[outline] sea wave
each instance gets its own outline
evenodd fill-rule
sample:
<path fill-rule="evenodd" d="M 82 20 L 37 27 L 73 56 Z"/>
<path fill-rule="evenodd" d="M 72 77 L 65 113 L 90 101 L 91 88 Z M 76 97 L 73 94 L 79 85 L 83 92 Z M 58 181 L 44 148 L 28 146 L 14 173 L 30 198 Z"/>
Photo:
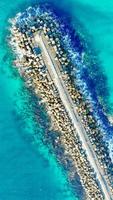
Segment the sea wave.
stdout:
<path fill-rule="evenodd" d="M 86 70 L 87 70 L 87 64 L 86 66 L 83 60 L 83 57 L 85 53 L 84 51 L 80 54 L 72 47 L 71 43 L 71 39 L 69 35 L 65 35 L 67 36 L 64 36 L 64 41 L 68 51 L 70 57 L 74 65 L 73 64 L 74 68 L 71 70 L 75 73 L 71 73 L 75 76 L 75 84 L 79 86 L 79 87 L 86 99 L 90 104 L 92 108 L 93 112 L 93 114 L 97 122 L 99 128 L 103 134 L 103 138 L 104 140 L 107 144 L 110 152 L 110 156 L 112 159 L 113 162 L 113 126 L 110 119 L 103 110 L 103 106 L 99 103 L 98 97 L 95 94 L 95 90 L 94 92 L 93 88 L 88 87 L 88 73 L 83 79 L 83 71 Z"/>
<path fill-rule="evenodd" d="M 56 22 L 59 22 L 60 26 L 59 28 L 62 34 L 63 39 L 63 43 L 68 52 L 68 55 L 71 60 L 73 64 L 73 65 L 72 69 L 70 66 L 70 70 L 72 75 L 75 79 L 75 83 L 80 89 L 88 102 L 90 102 L 93 112 L 93 114 L 97 122 L 99 129 L 102 131 L 104 140 L 107 144 L 109 148 L 111 158 L 113 159 L 112 151 L 113 147 L 113 145 L 111 141 L 113 140 L 113 129 L 112 122 L 111 124 L 108 117 L 106 114 L 103 109 L 103 106 L 99 101 L 96 91 L 95 86 L 95 81 L 92 79 L 96 77 L 90 76 L 89 72 L 92 73 L 92 71 L 88 71 L 88 67 L 90 63 L 90 59 L 88 65 L 86 63 L 84 58 L 87 53 L 84 48 L 83 42 L 80 38 L 78 34 L 71 26 L 70 19 L 65 19 L 65 15 L 57 10 L 57 14 L 56 11 L 50 6 L 48 4 L 46 8 L 46 6 L 36 7 L 30 7 L 23 13 L 19 13 L 16 18 L 17 23 L 15 24 L 22 30 L 25 26 L 26 19 L 27 23 L 31 26 L 35 26 L 32 22 L 32 18 L 35 16 L 36 17 L 43 14 L 43 12 L 47 13 L 55 19 L 56 19 Z M 93 85 L 93 90 L 92 88 Z"/>

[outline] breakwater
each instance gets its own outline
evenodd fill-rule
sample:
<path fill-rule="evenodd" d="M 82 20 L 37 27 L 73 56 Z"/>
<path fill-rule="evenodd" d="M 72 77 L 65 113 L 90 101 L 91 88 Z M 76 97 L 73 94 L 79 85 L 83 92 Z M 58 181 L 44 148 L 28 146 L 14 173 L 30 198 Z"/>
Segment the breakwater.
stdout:
<path fill-rule="evenodd" d="M 11 31 L 12 35 L 11 40 L 11 44 L 17 56 L 17 61 L 16 59 L 15 64 L 18 68 L 21 74 L 25 79 L 29 87 L 32 87 L 36 94 L 37 95 L 41 96 L 42 100 L 45 104 L 49 115 L 53 124 L 54 129 L 55 129 L 61 133 L 59 137 L 55 141 L 56 144 L 60 142 L 64 149 L 64 153 L 69 157 L 78 173 L 80 176 L 82 185 L 84 186 L 86 193 L 90 199 L 105 199 L 105 197 L 100 184 L 92 165 L 91 164 L 83 147 L 83 145 L 75 127 L 74 128 L 73 123 L 70 118 L 68 113 L 57 88 L 50 73 L 47 68 L 47 64 L 48 60 L 44 59 L 43 50 L 36 44 L 35 35 L 43 32 L 43 36 L 41 38 L 45 37 L 47 40 L 43 39 L 47 44 L 52 53 L 59 68 L 61 78 L 65 84 L 66 88 L 72 100 L 80 118 L 84 128 L 92 145 L 92 148 L 95 153 L 97 158 L 100 165 L 101 170 L 104 174 L 110 189 L 112 192 L 112 176 L 111 172 L 112 168 L 112 164 L 104 144 L 102 144 L 102 135 L 96 126 L 96 122 L 92 115 L 92 111 L 90 106 L 84 99 L 79 88 L 75 88 L 72 80 L 68 73 L 68 66 L 72 65 L 65 50 L 65 48 L 62 44 L 61 39 L 61 33 L 59 30 L 60 25 L 56 21 L 48 12 L 41 13 L 39 8 L 35 9 L 29 8 L 26 12 L 22 14 L 18 14 L 15 19 L 12 20 L 12 26 Z"/>

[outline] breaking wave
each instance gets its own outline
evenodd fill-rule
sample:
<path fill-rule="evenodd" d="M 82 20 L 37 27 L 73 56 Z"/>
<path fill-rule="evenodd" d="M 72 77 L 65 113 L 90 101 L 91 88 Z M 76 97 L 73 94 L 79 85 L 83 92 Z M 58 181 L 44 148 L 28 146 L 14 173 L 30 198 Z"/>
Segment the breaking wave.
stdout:
<path fill-rule="evenodd" d="M 70 17 L 67 17 L 67 13 L 63 12 L 57 8 L 57 9 L 54 8 L 49 5 L 44 5 L 46 6 L 41 6 L 41 10 L 39 7 L 30 7 L 22 14 L 18 14 L 17 17 L 17 26 L 24 27 L 25 23 L 24 23 L 27 18 L 27 23 L 31 26 L 33 26 L 32 21 L 32 17 L 41 15 L 42 13 L 47 11 L 47 14 L 49 11 L 50 16 L 52 15 L 56 21 L 59 21 L 60 25 L 60 31 L 62 32 L 63 38 L 63 43 L 68 52 L 68 56 L 69 56 L 73 64 L 73 68 L 69 68 L 72 75 L 75 79 L 76 84 L 78 85 L 82 92 L 85 97 L 90 103 L 94 112 L 93 113 L 96 119 L 98 126 L 101 130 L 103 134 L 104 139 L 108 146 L 110 151 L 110 155 L 113 161 L 113 155 L 112 148 L 113 150 L 113 145 L 111 141 L 113 141 L 113 128 L 112 124 L 108 118 L 107 114 L 106 114 L 104 106 L 100 100 L 104 95 L 104 97 L 108 95 L 107 93 L 106 78 L 103 74 L 101 70 L 100 71 L 98 62 L 95 62 L 95 55 L 91 55 L 91 58 L 90 57 L 87 50 L 85 43 L 79 35 L 77 30 L 73 29 Z M 86 62 L 86 58 L 88 59 Z M 94 61 L 90 61 L 93 60 L 94 57 Z"/>

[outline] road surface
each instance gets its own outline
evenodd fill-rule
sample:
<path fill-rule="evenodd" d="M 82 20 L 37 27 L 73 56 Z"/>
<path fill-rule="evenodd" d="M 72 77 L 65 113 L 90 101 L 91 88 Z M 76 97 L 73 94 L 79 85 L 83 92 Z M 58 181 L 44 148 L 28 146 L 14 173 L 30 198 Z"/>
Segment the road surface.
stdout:
<path fill-rule="evenodd" d="M 59 67 L 60 63 L 55 61 L 55 55 L 54 51 L 52 51 L 50 45 L 49 47 L 48 42 L 43 33 L 41 32 L 42 33 L 37 33 L 34 37 L 36 45 L 38 45 L 40 48 L 42 52 L 42 55 L 52 79 L 59 93 L 61 99 L 65 108 L 68 113 L 71 120 L 79 136 L 82 143 L 83 149 L 86 151 L 87 157 L 90 162 L 90 163 L 94 169 L 101 186 L 101 188 L 105 197 L 105 200 L 113 200 L 113 196 L 112 196 L 108 185 L 102 170 L 100 168 L 98 160 L 96 157 L 95 152 L 93 151 L 91 143 L 90 143 L 86 132 L 81 122 L 81 120 L 75 108 L 75 106 L 66 87 L 64 82 L 61 76 L 61 71 L 60 73 Z"/>

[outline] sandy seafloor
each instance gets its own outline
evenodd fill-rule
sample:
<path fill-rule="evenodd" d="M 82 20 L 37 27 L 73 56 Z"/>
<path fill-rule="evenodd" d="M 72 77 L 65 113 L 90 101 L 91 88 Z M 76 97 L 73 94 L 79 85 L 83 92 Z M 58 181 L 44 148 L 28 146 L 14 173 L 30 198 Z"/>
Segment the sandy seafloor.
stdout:
<path fill-rule="evenodd" d="M 76 188 L 75 195 L 73 195 L 72 189 L 67 180 L 67 176 L 61 167 L 57 162 L 54 156 L 49 151 L 47 146 L 43 144 L 42 140 L 44 133 L 44 125 L 42 128 L 39 121 L 37 124 L 34 120 L 33 113 L 32 97 L 25 87 L 23 82 L 16 70 L 12 68 L 13 55 L 7 45 L 6 37 L 8 33 L 7 29 L 8 25 L 8 19 L 15 16 L 16 12 L 22 11 L 30 5 L 38 3 L 38 1 L 22 0 L 5 0 L 0 2 L 0 200 L 70 200 L 81 199 L 81 197 L 77 198 L 77 194 L 80 193 L 79 188 Z M 61 10 L 67 10 L 73 25 L 77 28 L 86 33 L 85 38 L 87 40 L 98 56 L 98 62 L 99 66 L 104 73 L 107 81 L 105 87 L 107 91 L 107 97 L 102 96 L 108 114 L 113 115 L 112 107 L 113 101 L 113 59 L 113 47 L 112 43 L 113 37 L 113 0 L 99 0 L 92 1 L 88 0 L 54 0 L 54 5 L 52 0 L 45 0 L 50 3 L 52 7 L 56 6 L 55 9 L 59 6 Z M 37 144 L 35 141 L 33 136 L 38 132 Z M 99 91 L 98 82 L 97 82 L 97 88 Z M 45 1 L 40 1 L 44 4 Z M 109 142 L 109 137 L 107 137 L 107 138 Z"/>

